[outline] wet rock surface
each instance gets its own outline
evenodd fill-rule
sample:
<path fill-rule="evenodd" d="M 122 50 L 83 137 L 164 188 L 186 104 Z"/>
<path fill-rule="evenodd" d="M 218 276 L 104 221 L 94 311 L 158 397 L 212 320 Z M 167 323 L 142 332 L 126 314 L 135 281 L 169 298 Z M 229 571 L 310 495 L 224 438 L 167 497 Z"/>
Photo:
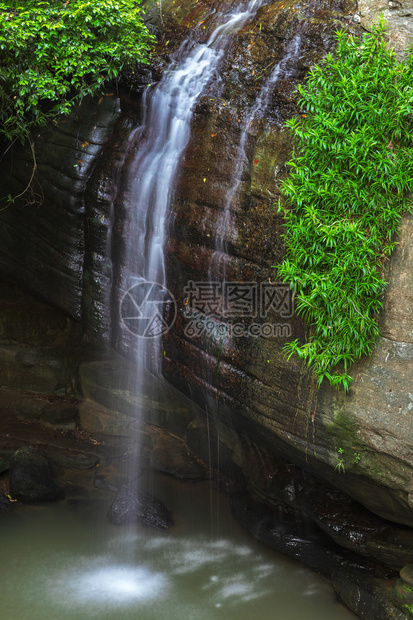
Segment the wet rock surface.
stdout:
<path fill-rule="evenodd" d="M 8 389 L 24 390 L 32 392 L 64 394 L 73 390 L 73 377 L 75 373 L 77 353 L 81 344 L 81 328 L 66 315 L 24 293 L 12 285 L 0 283 L 0 385 Z M 46 403 L 39 401 L 38 405 L 28 399 L 21 403 L 21 416 L 29 418 L 39 418 Z M 54 403 L 58 407 L 58 397 Z M 54 404 L 49 403 L 53 410 Z"/>
<path fill-rule="evenodd" d="M 13 506 L 13 504 L 4 493 L 0 492 L 0 514 L 10 510 Z"/>
<path fill-rule="evenodd" d="M 292 509 L 297 509 L 340 546 L 367 558 L 377 561 L 393 569 L 399 570 L 403 565 L 411 562 L 413 547 L 413 533 L 411 528 L 393 523 L 373 514 L 349 495 L 330 485 L 294 464 L 273 455 L 261 447 L 249 445 L 244 439 L 242 443 L 242 455 L 241 466 L 251 495 L 264 503 L 277 507 L 280 502 Z"/>
<path fill-rule="evenodd" d="M 392 570 L 386 569 L 381 565 L 361 557 L 334 544 L 328 536 L 313 524 L 298 516 L 296 512 L 280 504 L 277 510 L 269 510 L 267 505 L 256 502 L 240 493 L 231 499 L 231 511 L 235 519 L 259 540 L 274 549 L 290 557 L 301 561 L 314 570 L 329 578 L 339 599 L 357 615 L 366 620 L 407 620 L 410 616 L 411 594 Z"/>
<path fill-rule="evenodd" d="M 154 438 L 154 443 L 151 454 L 149 465 L 153 470 L 162 472 L 173 476 L 178 479 L 192 482 L 207 479 L 209 475 L 204 463 L 195 457 L 195 454 L 200 454 L 196 451 L 190 451 L 184 441 L 175 437 L 159 431 Z"/>
<path fill-rule="evenodd" d="M 11 276 L 29 291 L 45 299 L 66 311 L 70 316 L 80 319 L 82 314 L 83 268 L 85 249 L 85 221 L 86 215 L 84 194 L 87 181 L 95 165 L 97 157 L 108 140 L 119 113 L 119 99 L 112 93 L 111 97 L 96 98 L 88 101 L 68 118 L 63 118 L 56 127 L 51 127 L 35 136 L 36 175 L 30 184 L 34 163 L 31 149 L 13 145 L 3 159 L 0 173 L 1 225 L 4 234 L 0 250 L 0 276 L 7 280 Z M 8 196 L 15 197 L 22 193 L 29 186 L 20 199 L 7 206 L 6 201 Z"/>
<path fill-rule="evenodd" d="M 395 575 L 392 571 L 383 570 L 381 566 L 364 560 L 355 554 L 346 551 L 333 543 L 322 531 L 309 521 L 302 517 L 298 517 L 297 513 L 280 504 L 277 510 L 271 510 L 266 506 L 238 493 L 230 499 L 231 511 L 234 517 L 239 523 L 253 534 L 258 540 L 290 557 L 301 561 L 317 572 L 330 578 L 334 570 L 340 566 L 357 567 L 373 574 L 378 573 L 382 577 Z"/>
<path fill-rule="evenodd" d="M 392 600 L 392 591 L 395 580 L 391 579 L 385 581 L 365 574 L 364 572 L 356 569 L 351 570 L 338 568 L 333 572 L 332 579 L 333 586 L 340 600 L 344 603 L 361 618 L 368 620 L 407 620 L 408 616 L 395 606 Z"/>
<path fill-rule="evenodd" d="M 10 468 L 10 491 L 12 496 L 16 499 L 26 502 L 53 501 L 64 497 L 63 489 L 58 486 L 54 480 L 52 474 L 48 460 L 44 454 L 37 448 L 33 446 L 30 446 L 19 449 L 14 455 L 11 461 Z"/>
<path fill-rule="evenodd" d="M 40 420 L 47 424 L 57 425 L 65 427 L 75 428 L 74 418 L 78 413 L 78 409 L 75 403 L 62 402 L 64 403 L 59 402 L 55 403 L 51 403 L 43 407 L 40 413 Z"/>
<path fill-rule="evenodd" d="M 355 15 L 360 21 L 361 26 L 367 30 L 371 30 L 372 23 L 376 23 L 382 14 L 389 25 L 387 32 L 390 46 L 394 49 L 399 58 L 403 58 L 407 49 L 411 44 L 413 33 L 413 3 L 409 0 L 405 1 L 393 0 L 360 0 L 358 3 L 358 11 Z"/>
<path fill-rule="evenodd" d="M 108 513 L 107 517 L 110 522 L 116 525 L 121 525 L 129 523 L 139 523 L 147 527 L 159 530 L 163 530 L 167 529 L 173 525 L 173 520 L 170 512 L 167 508 L 160 500 L 149 494 L 139 490 L 136 485 L 128 483 L 122 485 L 118 492 Z"/>

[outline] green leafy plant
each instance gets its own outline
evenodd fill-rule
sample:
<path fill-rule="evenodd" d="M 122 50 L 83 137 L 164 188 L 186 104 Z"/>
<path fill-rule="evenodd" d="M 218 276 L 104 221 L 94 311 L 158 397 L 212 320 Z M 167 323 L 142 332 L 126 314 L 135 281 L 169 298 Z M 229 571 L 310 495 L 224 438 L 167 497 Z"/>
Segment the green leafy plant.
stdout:
<path fill-rule="evenodd" d="M 148 61 L 152 39 L 142 18 L 139 0 L 46 0 L 24 0 L 0 1 L 0 132 L 8 140 L 25 140 L 33 127 L 43 125 L 56 115 L 68 113 L 74 103 L 86 95 L 98 93 L 106 81 L 117 77 L 124 66 Z"/>
<path fill-rule="evenodd" d="M 336 457 L 337 463 L 334 469 L 339 471 L 337 472 L 339 473 L 345 473 L 345 464 L 344 451 L 341 447 L 336 451 L 340 454 Z"/>
<path fill-rule="evenodd" d="M 385 38 L 385 22 L 381 19 L 371 32 L 358 39 L 343 31 L 337 33 L 337 46 L 334 54 L 328 54 L 321 64 L 312 68 L 305 86 L 299 87 L 301 116 L 286 123 L 295 137 L 295 148 L 290 162 L 291 174 L 282 184 L 283 199 L 278 208 L 285 218 L 286 259 L 277 267 L 280 278 L 294 288 L 297 312 L 310 324 L 308 342 L 302 343 L 296 340 L 285 345 L 288 356 L 296 354 L 312 368 L 318 377 L 318 386 L 325 378 L 332 384 L 348 389 L 352 379 L 347 371 L 353 362 L 371 353 L 379 332 L 377 318 L 382 305 L 381 296 L 385 286 L 385 265 L 396 243 L 395 236 L 402 215 L 410 206 L 409 192 L 413 182 L 413 54 L 403 63 L 398 62 L 393 51 L 387 48 Z"/>

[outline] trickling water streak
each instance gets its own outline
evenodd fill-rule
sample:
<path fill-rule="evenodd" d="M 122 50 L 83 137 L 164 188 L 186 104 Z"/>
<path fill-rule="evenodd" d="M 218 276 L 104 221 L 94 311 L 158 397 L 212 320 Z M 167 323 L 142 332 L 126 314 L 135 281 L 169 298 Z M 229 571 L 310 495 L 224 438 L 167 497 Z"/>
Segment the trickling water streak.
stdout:
<path fill-rule="evenodd" d="M 268 106 L 271 93 L 274 87 L 280 78 L 287 79 L 292 72 L 287 65 L 292 58 L 297 58 L 300 51 L 301 37 L 299 34 L 295 36 L 287 47 L 286 52 L 282 59 L 277 63 L 260 94 L 255 101 L 243 123 L 240 140 L 235 161 L 233 177 L 234 181 L 230 187 L 226 195 L 224 209 L 216 230 L 215 248 L 216 250 L 212 256 L 209 271 L 209 276 L 210 280 L 225 277 L 225 264 L 223 261 L 223 257 L 227 250 L 225 238 L 230 228 L 232 213 L 231 208 L 236 197 L 242 180 L 242 170 L 247 157 L 245 149 L 249 128 L 259 113 L 263 114 Z"/>
<path fill-rule="evenodd" d="M 208 272 L 209 281 L 226 281 L 226 264 L 225 259 L 228 253 L 226 239 L 230 231 L 234 217 L 232 208 L 241 184 L 243 168 L 247 160 L 246 145 L 250 127 L 259 114 L 264 114 L 269 104 L 271 92 L 280 78 L 288 78 L 291 71 L 288 67 L 289 60 L 297 57 L 300 51 L 301 37 L 298 33 L 289 44 L 283 57 L 276 65 L 263 88 L 248 113 L 242 125 L 241 134 L 234 166 L 233 182 L 226 194 L 223 212 L 216 228 L 215 239 L 215 250 L 211 257 Z M 220 407 L 218 400 L 212 406 L 212 412 Z M 219 435 L 218 437 L 217 447 L 219 459 Z M 215 331 L 214 338 L 218 338 Z"/>

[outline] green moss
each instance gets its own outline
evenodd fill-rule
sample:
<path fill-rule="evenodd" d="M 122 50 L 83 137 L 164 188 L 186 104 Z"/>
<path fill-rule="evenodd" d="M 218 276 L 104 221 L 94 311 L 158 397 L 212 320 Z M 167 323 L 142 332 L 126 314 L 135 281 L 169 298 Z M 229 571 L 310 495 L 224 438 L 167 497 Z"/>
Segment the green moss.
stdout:
<path fill-rule="evenodd" d="M 336 439 L 336 443 L 341 446 L 348 445 L 358 447 L 360 442 L 359 441 L 357 433 L 357 427 L 354 421 L 349 414 L 340 412 L 335 415 L 333 422 L 326 426 L 326 433 L 332 436 Z"/>
<path fill-rule="evenodd" d="M 409 585 L 405 583 L 402 579 L 398 579 L 391 595 L 391 600 L 394 605 L 410 618 L 413 617 L 413 588 Z"/>
<path fill-rule="evenodd" d="M 337 452 L 337 463 L 342 460 L 344 467 L 341 471 L 352 469 L 362 458 L 365 448 L 364 444 L 361 442 L 357 432 L 358 428 L 356 424 L 350 415 L 342 411 L 338 411 L 335 416 L 333 421 L 325 427 L 326 434 L 330 437 L 335 449 Z"/>
<path fill-rule="evenodd" d="M 403 604 L 399 606 L 401 607 L 400 608 L 408 617 L 412 617 L 413 619 L 413 604 Z"/>

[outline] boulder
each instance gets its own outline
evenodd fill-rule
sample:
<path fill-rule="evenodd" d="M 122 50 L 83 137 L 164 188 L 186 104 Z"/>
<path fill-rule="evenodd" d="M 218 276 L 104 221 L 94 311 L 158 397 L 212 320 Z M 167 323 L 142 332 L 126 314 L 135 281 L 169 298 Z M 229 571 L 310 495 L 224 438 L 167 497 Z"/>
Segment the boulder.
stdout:
<path fill-rule="evenodd" d="M 129 427 L 131 424 L 131 417 L 119 412 L 111 410 L 90 399 L 85 399 L 80 405 L 78 411 L 78 420 L 80 428 L 88 432 L 111 436 L 122 436 L 124 437 L 129 435 Z"/>
<path fill-rule="evenodd" d="M 298 515 L 296 511 L 292 510 L 280 503 L 276 511 L 268 509 L 266 505 L 256 501 L 241 493 L 231 496 L 230 505 L 232 514 L 239 524 L 252 533 L 254 537 L 268 546 L 294 559 L 301 561 L 315 571 L 329 578 L 337 567 L 357 567 L 368 574 L 378 574 L 382 577 L 392 571 L 383 571 L 380 566 L 364 559 L 336 545 L 317 527 L 304 517 Z"/>
<path fill-rule="evenodd" d="M 13 506 L 13 504 L 4 493 L 0 492 L 0 514 L 9 511 Z"/>
<path fill-rule="evenodd" d="M 394 579 L 386 580 L 375 578 L 356 568 L 350 569 L 337 568 L 333 573 L 332 578 L 332 584 L 337 595 L 341 601 L 363 620 L 407 620 L 411 617 L 410 614 L 406 614 L 395 606 L 393 600 L 393 593 Z"/>
<path fill-rule="evenodd" d="M 168 509 L 161 501 L 150 494 L 140 490 L 130 482 L 121 486 L 112 504 L 107 516 L 109 521 L 116 525 L 121 525 L 131 523 L 138 523 L 159 530 L 164 530 L 173 525 L 172 515 Z"/>
<path fill-rule="evenodd" d="M 40 420 L 44 423 L 52 425 L 74 428 L 75 424 L 74 419 L 78 412 L 77 404 L 63 400 L 50 403 L 44 406 L 41 411 Z"/>
<path fill-rule="evenodd" d="M 47 457 L 36 446 L 28 446 L 20 449 L 13 455 L 10 466 L 9 483 L 10 481 L 10 492 L 13 498 L 26 502 L 34 502 L 51 501 L 63 498 L 64 494 L 63 490 L 54 481 Z"/>
<path fill-rule="evenodd" d="M 359 0 L 358 5 L 358 13 L 356 13 L 355 18 L 360 21 L 362 27 L 367 30 L 371 30 L 371 25 L 379 20 L 380 16 L 383 15 L 387 22 L 388 27 L 387 32 L 390 46 L 394 49 L 399 58 L 403 58 L 407 48 L 411 45 L 411 41 L 413 36 L 413 19 L 412 14 L 413 4 L 412 0 Z"/>
<path fill-rule="evenodd" d="M 59 447 L 47 447 L 45 450 L 47 456 L 53 464 L 63 468 L 86 470 L 96 466 L 99 462 L 99 456 L 90 452 L 68 449 L 70 448 Z"/>
<path fill-rule="evenodd" d="M 136 379 L 142 371 L 136 364 L 113 352 L 112 354 L 107 354 L 103 360 L 88 361 L 80 364 L 78 382 L 81 391 L 86 400 L 79 410 L 81 425 L 87 430 L 106 434 L 121 435 L 130 434 L 130 427 L 133 422 L 138 420 L 161 427 L 179 436 L 185 436 L 187 424 L 193 419 L 192 407 L 177 391 L 164 382 L 156 380 L 152 375 L 146 376 L 140 382 Z M 95 400 L 96 406 L 90 405 Z"/>
<path fill-rule="evenodd" d="M 171 475 L 181 480 L 194 481 L 203 480 L 208 478 L 208 472 L 206 468 L 190 451 L 183 441 L 166 433 L 158 432 L 154 439 L 154 444 L 151 455 L 150 461 L 150 465 L 152 469 Z"/>

